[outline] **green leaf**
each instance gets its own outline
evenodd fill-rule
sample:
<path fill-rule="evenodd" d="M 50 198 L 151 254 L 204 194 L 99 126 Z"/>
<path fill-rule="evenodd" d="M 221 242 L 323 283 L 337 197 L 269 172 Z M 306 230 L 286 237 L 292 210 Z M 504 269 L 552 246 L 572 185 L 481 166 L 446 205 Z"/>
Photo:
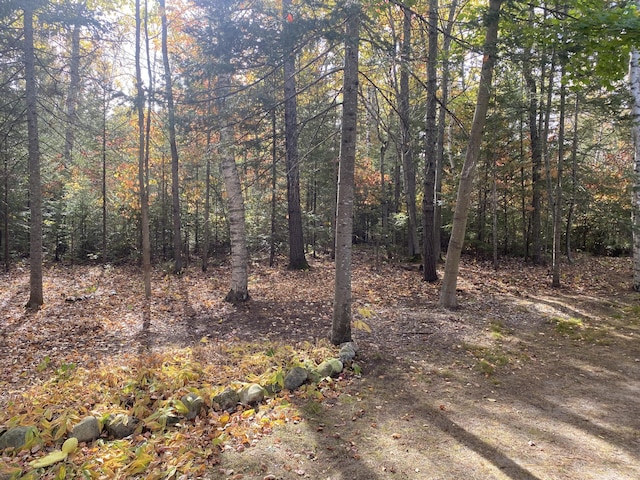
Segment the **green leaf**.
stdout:
<path fill-rule="evenodd" d="M 66 459 L 68 455 L 67 453 L 59 450 L 56 450 L 41 458 L 33 461 L 28 464 L 33 468 L 43 468 L 57 463 Z"/>
<path fill-rule="evenodd" d="M 174 406 L 176 411 L 181 414 L 186 414 L 189 412 L 189 408 L 180 400 L 179 399 L 175 399 L 173 400 L 173 404 Z"/>

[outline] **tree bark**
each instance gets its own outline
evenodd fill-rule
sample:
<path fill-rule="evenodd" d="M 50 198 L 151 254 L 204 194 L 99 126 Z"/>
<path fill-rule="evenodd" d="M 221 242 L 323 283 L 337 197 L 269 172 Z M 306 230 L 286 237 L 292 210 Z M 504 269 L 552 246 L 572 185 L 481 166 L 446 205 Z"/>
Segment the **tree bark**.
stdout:
<path fill-rule="evenodd" d="M 206 138 L 206 162 L 205 185 L 204 226 L 204 247 L 202 250 L 202 264 L 201 268 L 204 273 L 208 270 L 209 254 L 211 239 L 211 222 L 210 218 L 211 214 L 211 155 L 212 148 L 211 141 L 211 129 L 208 128 Z M 207 104 L 207 109 L 208 117 L 212 119 L 212 103 L 210 100 Z M 207 79 L 207 85 L 210 89 L 210 79 Z"/>
<path fill-rule="evenodd" d="M 8 197 L 9 186 L 8 151 L 3 152 L 4 191 L 3 192 L 3 227 L 2 234 L 3 260 L 4 272 L 8 274 L 10 267 L 9 224 L 9 195 Z"/>
<path fill-rule="evenodd" d="M 557 288 L 561 287 L 560 276 L 561 237 L 562 235 L 562 221 L 563 183 L 564 157 L 565 148 L 564 144 L 565 136 L 565 118 L 566 96 L 566 85 L 564 82 L 565 68 L 563 60 L 561 68 L 561 75 L 559 125 L 558 142 L 557 177 L 556 179 L 553 218 L 553 237 L 552 260 L 552 287 Z"/>
<path fill-rule="evenodd" d="M 143 88 L 141 66 L 141 23 L 140 0 L 136 0 L 135 9 L 136 36 L 135 49 L 136 91 L 136 104 L 138 116 L 139 143 L 138 148 L 138 172 L 139 194 L 141 214 L 142 252 L 142 262 L 143 276 L 146 304 L 151 297 L 151 280 L 150 241 L 149 226 L 148 199 L 146 165 L 146 148 L 145 119 L 144 109 L 145 97 Z"/>
<path fill-rule="evenodd" d="M 274 103 L 271 110 L 271 125 L 272 147 L 271 152 L 272 156 L 271 161 L 271 196 L 270 241 L 270 245 L 269 266 L 271 267 L 275 264 L 276 250 L 276 241 L 277 197 L 277 127 L 276 108 Z"/>
<path fill-rule="evenodd" d="M 543 187 L 541 171 L 542 167 L 542 151 L 540 137 L 540 133 L 538 127 L 538 101 L 536 81 L 533 76 L 531 61 L 531 47 L 526 47 L 523 62 L 523 73 L 528 90 L 528 114 L 529 132 L 532 166 L 532 189 L 531 212 L 531 232 L 532 248 L 531 257 L 533 264 L 540 264 L 542 260 L 541 227 L 541 200 Z M 530 8 L 530 19 L 534 18 L 533 5 Z"/>
<path fill-rule="evenodd" d="M 227 99 L 231 88 L 231 80 L 229 72 L 220 75 L 218 83 L 220 95 L 219 106 L 219 114 L 223 123 L 220 129 L 221 159 L 221 168 L 228 199 L 231 251 L 231 283 L 230 290 L 224 300 L 233 303 L 240 303 L 249 300 L 248 285 L 248 251 L 246 242 L 245 223 L 245 209 L 242 188 L 233 150 L 234 139 L 233 128 L 230 122 L 230 117 Z"/>
<path fill-rule="evenodd" d="M 172 77 L 169 59 L 167 40 L 168 32 L 165 0 L 159 0 L 161 20 L 161 45 L 163 61 L 165 82 L 165 91 L 167 104 L 169 139 L 171 156 L 172 206 L 173 228 L 174 273 L 181 273 L 183 268 L 182 251 L 181 222 L 181 217 L 179 191 L 179 159 L 176 139 L 175 116 L 175 110 L 172 85 Z"/>
<path fill-rule="evenodd" d="M 631 50 L 629 75 L 630 81 L 632 120 L 632 135 L 634 150 L 634 174 L 632 208 L 633 234 L 633 276 L 632 287 L 634 291 L 640 291 L 640 54 L 636 46 Z"/>
<path fill-rule="evenodd" d="M 578 129 L 579 121 L 580 99 L 580 94 L 576 93 L 574 114 L 573 119 L 573 133 L 571 152 L 571 187 L 570 198 L 568 202 L 568 207 L 565 234 L 565 245 L 568 264 L 572 264 L 573 260 L 571 252 L 571 239 L 573 218 L 576 199 L 576 193 L 578 185 L 577 154 L 578 156 Z"/>
<path fill-rule="evenodd" d="M 286 156 L 289 241 L 289 269 L 299 270 L 309 268 L 305 255 L 300 200 L 298 139 L 297 108 L 297 97 L 295 73 L 296 72 L 295 63 L 296 58 L 295 51 L 295 39 L 293 30 L 289 26 L 286 19 L 283 28 L 284 59 L 283 63 L 284 79 L 284 97 Z M 283 18 L 291 13 L 291 0 L 282 0 Z"/>
<path fill-rule="evenodd" d="M 437 42 L 438 32 L 438 0 L 429 0 L 428 48 L 427 71 L 427 90 L 425 146 L 424 185 L 423 206 L 422 210 L 423 238 L 423 277 L 425 281 L 434 282 L 438 279 L 436 268 L 437 258 L 434 243 L 435 236 L 434 227 L 435 174 L 437 162 L 437 126 L 436 122 L 437 108 L 437 80 L 436 76 L 438 48 Z"/>
<path fill-rule="evenodd" d="M 79 72 L 80 62 L 80 30 L 79 19 L 77 19 L 73 27 L 71 34 L 71 50 L 70 73 L 70 80 L 66 103 L 66 118 L 67 122 L 65 134 L 65 141 L 63 157 L 67 168 L 72 165 L 72 154 L 75 140 L 76 114 L 77 107 L 78 91 L 80 84 L 80 76 Z"/>
<path fill-rule="evenodd" d="M 451 41 L 451 33 L 458 4 L 458 0 L 453 0 L 450 6 L 444 36 L 442 51 L 443 58 L 442 63 L 441 88 L 441 103 L 438 114 L 438 128 L 435 189 L 434 200 L 434 247 L 436 250 L 436 257 L 439 262 L 441 256 L 442 211 L 441 204 L 442 180 L 444 169 L 445 135 L 447 109 L 449 94 L 449 81 L 450 71 L 449 56 Z"/>
<path fill-rule="evenodd" d="M 490 0 L 489 8 L 486 19 L 486 36 L 483 49 L 484 53 L 475 111 L 466 152 L 464 165 L 461 174 L 453 220 L 452 232 L 448 248 L 439 302 L 444 308 L 455 308 L 457 304 L 456 291 L 459 265 L 465 234 L 471 196 L 478 157 L 481 145 L 491 91 L 491 82 L 496 55 L 499 20 L 499 16 L 502 0 Z"/>
<path fill-rule="evenodd" d="M 408 217 L 407 234 L 407 253 L 410 258 L 416 257 L 420 251 L 417 227 L 416 182 L 416 169 L 413 157 L 413 144 L 411 130 L 410 94 L 409 81 L 410 71 L 409 67 L 411 51 L 411 21 L 412 13 L 409 8 L 403 8 L 403 34 L 401 46 L 400 71 L 400 81 L 398 109 L 400 118 L 401 140 L 401 151 L 404 179 L 404 191 Z"/>
<path fill-rule="evenodd" d="M 43 304 L 43 293 L 42 262 L 43 258 L 42 241 L 42 199 L 40 165 L 40 154 L 38 125 L 34 43 L 34 29 L 33 25 L 34 1 L 28 0 L 24 4 L 23 10 L 24 16 L 24 54 L 28 143 L 30 230 L 30 296 L 26 305 L 27 309 L 38 310 Z"/>
<path fill-rule="evenodd" d="M 346 27 L 344 75 L 340 157 L 338 179 L 335 251 L 335 283 L 333 317 L 331 340 L 335 345 L 351 341 L 352 300 L 351 279 L 352 267 L 351 263 L 352 253 L 353 212 L 354 196 L 354 179 L 358 98 L 358 59 L 360 16 L 360 6 L 358 0 L 349 0 L 346 5 L 347 22 Z"/>

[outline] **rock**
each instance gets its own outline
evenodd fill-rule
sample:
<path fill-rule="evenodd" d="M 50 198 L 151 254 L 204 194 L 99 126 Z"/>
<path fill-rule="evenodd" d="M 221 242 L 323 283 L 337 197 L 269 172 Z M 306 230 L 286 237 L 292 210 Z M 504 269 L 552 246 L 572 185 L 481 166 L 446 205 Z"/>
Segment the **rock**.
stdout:
<path fill-rule="evenodd" d="M 72 431 L 71 436 L 75 438 L 80 442 L 91 442 L 99 438 L 100 434 L 100 428 L 99 423 L 97 417 L 89 416 L 82 419 L 79 423 L 74 426 Z"/>
<path fill-rule="evenodd" d="M 324 377 L 321 376 L 317 369 L 313 369 L 309 371 L 308 372 L 308 380 L 312 383 L 316 384 L 321 382 Z"/>
<path fill-rule="evenodd" d="M 265 391 L 262 386 L 254 383 L 246 386 L 241 389 L 239 393 L 240 402 L 246 405 L 254 405 L 259 403 L 263 400 L 265 395 Z"/>
<path fill-rule="evenodd" d="M 323 361 L 318 365 L 317 370 L 318 375 L 321 379 L 324 378 L 329 377 L 333 374 L 333 369 L 331 365 L 328 361 Z"/>
<path fill-rule="evenodd" d="M 301 367 L 294 367 L 286 376 L 284 380 L 284 387 L 289 390 L 294 390 L 298 388 L 303 384 L 304 384 L 308 377 L 308 372 L 305 368 Z"/>
<path fill-rule="evenodd" d="M 349 364 L 355 359 L 357 351 L 357 345 L 353 342 L 347 342 L 342 344 L 339 352 L 339 357 L 343 364 Z"/>
<path fill-rule="evenodd" d="M 170 426 L 174 426 L 180 423 L 181 418 L 178 416 L 169 414 L 164 417 L 165 422 L 165 426 L 169 427 Z"/>
<path fill-rule="evenodd" d="M 238 393 L 234 390 L 228 388 L 221 393 L 213 397 L 212 401 L 212 405 L 219 410 L 233 411 L 236 407 L 240 400 Z"/>
<path fill-rule="evenodd" d="M 117 439 L 121 439 L 131 435 L 134 433 L 139 423 L 138 419 L 125 414 L 118 414 L 114 416 L 112 414 L 107 421 L 105 426 L 109 435 Z"/>
<path fill-rule="evenodd" d="M 338 375 L 343 369 L 343 365 L 341 361 L 335 358 L 323 361 L 317 368 L 318 375 L 322 378 L 330 377 Z"/>
<path fill-rule="evenodd" d="M 181 398 L 182 403 L 188 408 L 188 411 L 185 415 L 186 420 L 193 420 L 199 415 L 201 410 L 204 405 L 204 401 L 203 398 L 194 393 L 188 393 Z"/>
<path fill-rule="evenodd" d="M 343 370 L 344 367 L 342 361 L 337 358 L 331 358 L 333 359 L 328 360 L 332 368 L 332 372 L 331 376 L 336 376 L 340 374 Z"/>
<path fill-rule="evenodd" d="M 38 433 L 37 429 L 32 426 L 21 426 L 8 429 L 0 438 L 0 450 L 8 448 L 13 448 L 18 449 L 24 447 L 32 437 L 37 435 Z"/>

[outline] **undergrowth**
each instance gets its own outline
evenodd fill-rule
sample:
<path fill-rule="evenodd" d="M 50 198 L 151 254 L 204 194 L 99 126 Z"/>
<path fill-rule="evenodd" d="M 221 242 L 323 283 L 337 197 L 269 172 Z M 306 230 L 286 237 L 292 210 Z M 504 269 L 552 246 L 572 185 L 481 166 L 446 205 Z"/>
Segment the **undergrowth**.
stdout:
<path fill-rule="evenodd" d="M 0 416 L 0 427 L 35 426 L 39 432 L 24 450 L 4 453 L 8 471 L 9 478 L 21 479 L 108 478 L 131 478 L 160 479 L 179 477 L 193 478 L 203 474 L 209 467 L 218 463 L 217 453 L 226 449 L 244 449 L 271 432 L 274 427 L 301 418 L 295 400 L 315 411 L 325 397 L 338 395 L 339 382 L 328 382 L 322 386 L 308 385 L 295 392 L 282 392 L 269 396 L 259 407 L 239 406 L 235 412 L 218 412 L 211 408 L 211 398 L 228 387 L 237 388 L 248 382 L 266 385 L 282 383 L 286 369 L 296 365 L 308 366 L 334 355 L 328 343 L 304 344 L 296 348 L 281 344 L 240 344 L 220 345 L 204 338 L 198 347 L 171 350 L 160 353 L 123 356 L 115 363 L 104 364 L 92 370 L 64 364 L 55 368 L 47 362 L 42 368 L 52 370 L 49 380 L 28 390 L 21 399 L 10 401 Z M 47 468 L 29 469 L 28 462 L 59 446 L 82 417 L 92 415 L 104 422 L 109 414 L 124 413 L 142 420 L 134 435 L 120 440 L 110 440 L 103 438 L 77 449 L 65 462 Z M 179 398 L 190 392 L 202 396 L 208 409 L 193 421 L 185 421 L 173 427 L 166 427 L 166 417 L 179 410 Z"/>

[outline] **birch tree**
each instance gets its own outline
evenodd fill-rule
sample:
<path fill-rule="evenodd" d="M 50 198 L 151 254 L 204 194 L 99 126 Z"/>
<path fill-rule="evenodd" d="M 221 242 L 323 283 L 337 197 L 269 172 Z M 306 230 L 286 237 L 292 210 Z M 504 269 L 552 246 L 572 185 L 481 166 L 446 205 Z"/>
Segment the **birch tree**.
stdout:
<path fill-rule="evenodd" d="M 360 17 L 360 6 L 357 0 L 348 0 L 345 10 L 347 18 L 346 26 L 341 137 L 337 200 L 335 246 L 335 283 L 333 317 L 331 340 L 333 344 L 340 344 L 351 340 L 352 299 L 351 274 L 354 191 L 354 179 L 358 98 L 358 64 Z"/>
<path fill-rule="evenodd" d="M 243 302 L 249 300 L 248 285 L 248 252 L 246 240 L 245 213 L 244 199 L 242 193 L 242 188 L 233 150 L 234 139 L 233 128 L 229 116 L 228 98 L 231 88 L 231 73 L 222 73 L 218 80 L 219 91 L 218 112 L 221 118 L 220 139 L 220 146 L 221 168 L 227 194 L 228 203 L 231 250 L 231 264 L 232 268 L 230 290 L 224 300 L 233 303 Z"/>

